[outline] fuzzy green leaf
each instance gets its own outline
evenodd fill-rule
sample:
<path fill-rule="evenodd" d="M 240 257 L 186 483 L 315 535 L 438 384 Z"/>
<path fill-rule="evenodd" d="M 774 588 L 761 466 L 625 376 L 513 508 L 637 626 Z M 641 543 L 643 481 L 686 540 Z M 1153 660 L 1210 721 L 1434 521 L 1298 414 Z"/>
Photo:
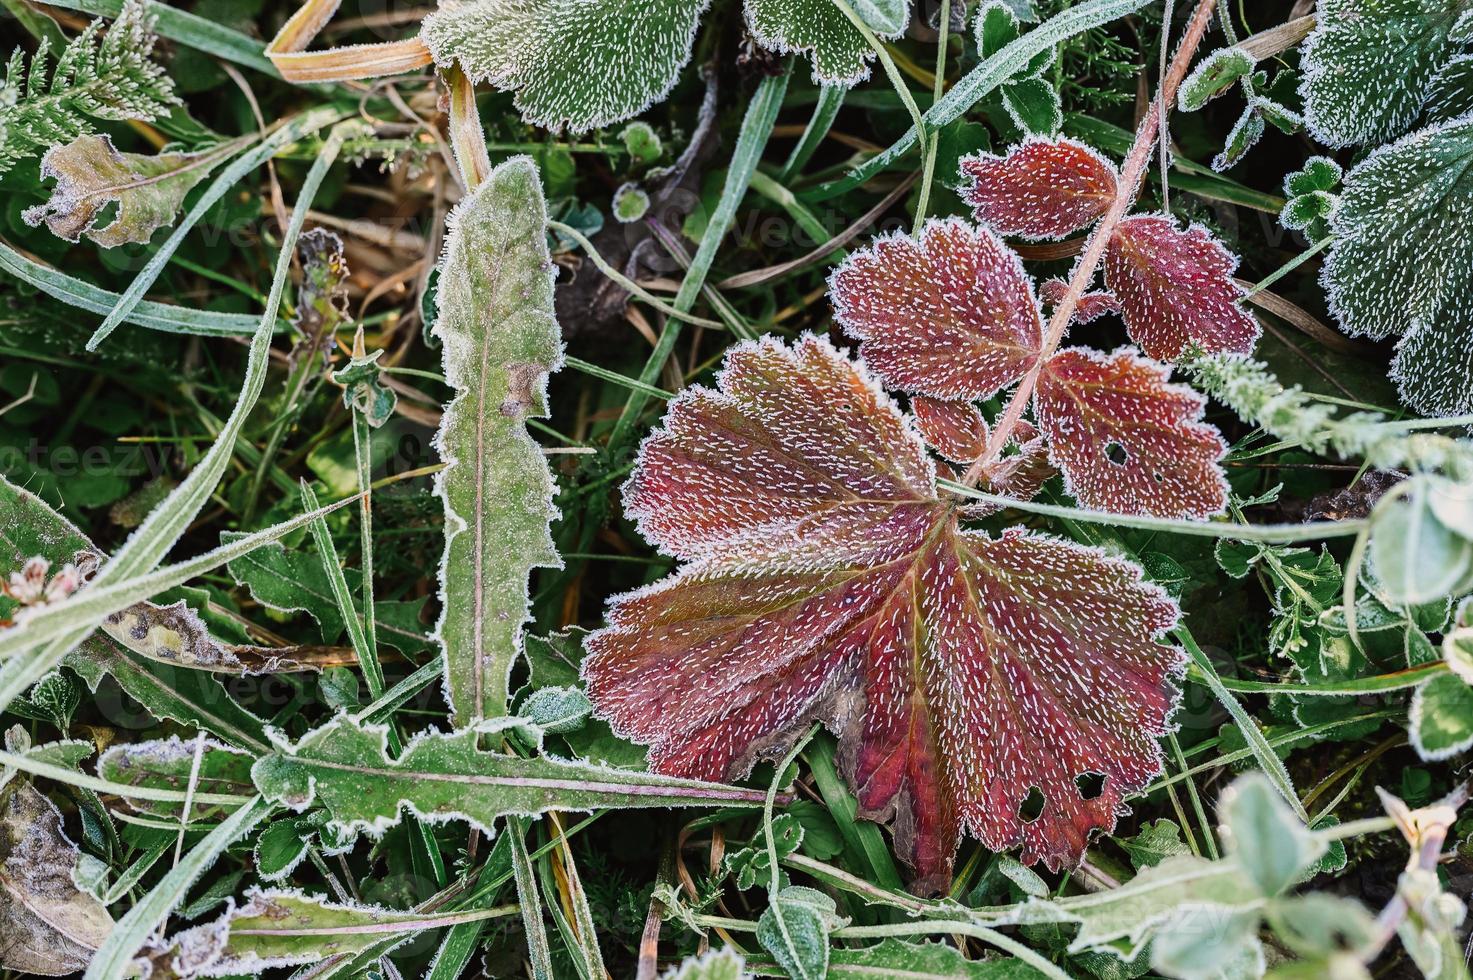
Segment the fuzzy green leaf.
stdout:
<path fill-rule="evenodd" d="M 1473 575 L 1473 540 L 1463 537 L 1440 520 L 1431 503 L 1437 489 L 1428 477 L 1418 477 L 1398 489 L 1396 496 L 1383 500 L 1374 513 L 1369 554 L 1382 598 L 1391 605 L 1398 606 L 1431 602 L 1463 590 Z"/>
<path fill-rule="evenodd" d="M 1294 883 L 1324 852 L 1325 847 L 1285 804 L 1277 792 L 1261 774 L 1253 773 L 1239 779 L 1225 791 L 1219 805 L 1224 825 L 1224 840 L 1247 874 L 1265 897 L 1273 897 Z"/>
<path fill-rule="evenodd" d="M 1402 134 L 1421 114 L 1440 68 L 1462 47 L 1456 31 L 1459 19 L 1470 9 L 1468 0 L 1321 0 L 1316 11 L 1316 26 L 1306 42 L 1303 59 L 1305 73 L 1301 87 L 1309 130 L 1321 142 L 1331 146 L 1384 142 Z"/>
<path fill-rule="evenodd" d="M 194 153 L 160 153 L 153 155 L 118 152 L 109 136 L 86 135 L 48 150 L 41 161 L 41 175 L 58 181 L 47 203 L 25 210 L 24 221 L 33 226 L 44 221 L 54 235 L 75 243 L 84 234 L 99 246 L 112 247 L 127 243 L 147 243 L 155 230 L 173 223 L 187 193 L 226 155 L 219 149 Z M 116 215 L 101 228 L 95 223 L 109 203 L 117 203 Z"/>
<path fill-rule="evenodd" d="M 846 921 L 837 915 L 835 903 L 828 895 L 811 888 L 800 886 L 788 886 L 772 896 L 772 902 L 759 919 L 756 938 L 793 980 L 821 980 L 828 975 L 830 957 L 829 932 Z"/>
<path fill-rule="evenodd" d="M 187 792 L 192 783 L 196 793 L 241 795 L 249 797 L 254 791 L 249 773 L 255 757 L 249 753 L 206 739 L 199 755 L 199 768 L 195 771 L 196 750 L 200 748 L 194 740 L 186 741 L 174 736 L 167 739 L 115 745 L 102 754 L 97 763 L 99 777 L 118 784 Z M 129 797 L 128 804 L 141 812 L 177 819 L 182 815 L 182 804 L 142 800 Z M 195 801 L 189 813 L 190 821 L 217 819 L 229 811 L 219 806 Z"/>
<path fill-rule="evenodd" d="M 1201 61 L 1182 83 L 1178 93 L 1178 107 L 1185 112 L 1196 111 L 1242 78 L 1251 74 L 1255 66 L 1255 62 L 1251 55 L 1239 48 L 1231 47 L 1215 50 Z"/>
<path fill-rule="evenodd" d="M 554 484 L 545 459 L 526 429 L 527 418 L 546 416 L 546 377 L 562 364 L 561 336 L 553 311 L 553 270 L 546 242 L 546 214 L 538 172 L 530 156 L 503 162 L 450 217 L 448 240 L 438 286 L 438 316 L 433 332 L 443 343 L 445 377 L 458 393 L 445 411 L 434 443 L 447 464 L 434 483 L 446 512 L 446 542 L 439 573 L 443 608 L 437 631 L 445 655 L 447 691 L 457 724 L 506 713 L 510 670 L 520 654 L 529 605 L 528 574 L 536 567 L 561 567 L 548 524 L 558 514 L 552 503 Z"/>
<path fill-rule="evenodd" d="M 689 957 L 662 976 L 662 980 L 742 980 L 747 976 L 743 958 L 729 949 L 707 951 L 705 955 Z"/>
<path fill-rule="evenodd" d="M 1397 335 L 1402 337 L 1391 371 L 1405 403 L 1424 414 L 1451 415 L 1473 412 L 1473 220 L 1473 119 L 1464 118 L 1420 131 L 1371 154 L 1346 175 L 1343 192 L 1329 219 L 1336 238 L 1329 251 L 1324 273 L 1331 311 L 1345 332 L 1378 340 Z"/>
<path fill-rule="evenodd" d="M 623 770 L 543 756 L 524 758 L 480 750 L 478 741 L 518 727 L 536 733 L 526 722 L 504 719 L 445 735 L 432 732 L 412 740 L 397 757 L 390 758 L 386 728 L 340 716 L 292 744 L 277 739 L 274 753 L 257 762 L 252 772 L 257 789 L 269 799 L 301 812 L 315 801 L 329 810 L 336 828 L 361 829 L 376 836 L 398 823 L 406 807 L 427 821 L 465 820 L 489 834 L 496 817 L 512 814 L 533 815 L 550 810 L 590 810 L 608 808 L 762 804 L 763 794 L 730 786 Z"/>
<path fill-rule="evenodd" d="M 1422 758 L 1430 761 L 1451 758 L 1473 747 L 1473 686 L 1456 674 L 1449 672 L 1436 675 L 1419 687 L 1414 695 L 1410 717 L 1410 734 L 1413 745 Z"/>
<path fill-rule="evenodd" d="M 833 0 L 747 0 L 745 7 L 746 24 L 753 37 L 763 46 L 781 53 L 801 53 L 811 57 L 813 78 L 817 84 L 851 85 L 868 78 L 874 54 L 869 44 Z M 885 18 L 866 19 L 876 34 L 886 37 L 897 37 L 908 19 L 908 2 L 885 4 L 899 9 Z M 899 23 L 899 27 L 886 29 L 878 25 L 881 20 Z M 864 19 L 864 13 L 856 3 L 855 10 Z"/>
<path fill-rule="evenodd" d="M 954 946 L 935 942 L 915 943 L 889 938 L 876 945 L 860 949 L 841 948 L 831 950 L 827 980 L 840 980 L 879 977 L 906 978 L 910 980 L 1033 980 L 1044 975 L 1017 959 L 967 959 Z"/>
<path fill-rule="evenodd" d="M 440 66 L 458 65 L 474 81 L 486 81 L 516 93 L 516 105 L 527 122 L 550 129 L 580 132 L 630 118 L 666 96 L 689 57 L 697 22 L 710 0 L 475 0 L 444 5 L 424 19 L 421 37 Z"/>

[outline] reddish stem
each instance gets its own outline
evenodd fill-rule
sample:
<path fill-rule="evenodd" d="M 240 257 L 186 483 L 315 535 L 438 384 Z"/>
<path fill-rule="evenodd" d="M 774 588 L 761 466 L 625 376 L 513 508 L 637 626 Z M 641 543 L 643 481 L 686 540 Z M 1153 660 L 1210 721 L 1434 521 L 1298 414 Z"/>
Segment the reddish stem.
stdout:
<path fill-rule="evenodd" d="M 1217 0 L 1199 0 L 1155 99 L 1140 122 L 1134 142 L 1125 160 L 1116 195 L 1108 210 L 1089 238 L 1064 295 L 1056 307 L 1049 323 L 1037 361 L 1023 378 L 1001 417 L 993 428 L 985 451 L 968 469 L 961 482 L 970 487 L 976 486 L 989 464 L 996 460 L 1023 414 L 1045 364 L 1062 340 L 1081 297 L 1088 289 L 1114 231 L 1134 202 L 1161 128 L 1159 121 L 1163 106 L 1169 107 L 1211 20 Z"/>

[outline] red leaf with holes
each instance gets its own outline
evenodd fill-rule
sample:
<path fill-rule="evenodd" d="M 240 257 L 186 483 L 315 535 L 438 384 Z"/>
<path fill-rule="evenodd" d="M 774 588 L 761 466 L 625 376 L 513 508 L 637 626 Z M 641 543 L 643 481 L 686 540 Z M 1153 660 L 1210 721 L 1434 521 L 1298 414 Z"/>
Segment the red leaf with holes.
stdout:
<path fill-rule="evenodd" d="M 870 248 L 851 254 L 830 277 L 830 294 L 839 324 L 861 343 L 860 352 L 868 364 L 895 388 L 943 399 L 974 399 L 988 396 L 1024 375 L 1037 360 L 1043 330 L 1039 306 L 1019 258 L 989 231 L 953 219 L 927 222 L 917 240 L 900 234 L 877 239 Z"/>
<path fill-rule="evenodd" d="M 1104 260 L 1106 282 L 1118 301 L 1130 336 L 1150 357 L 1165 360 L 1175 359 L 1194 343 L 1206 353 L 1250 353 L 1261 331 L 1257 320 L 1238 305 L 1243 291 L 1233 279 L 1238 260 L 1205 228 L 1196 224 L 1182 231 L 1175 219 L 1162 215 L 1138 215 L 1123 219 L 1111 239 Z"/>
<path fill-rule="evenodd" d="M 1107 211 L 1118 189 L 1118 176 L 1113 165 L 1090 147 L 1073 140 L 1032 139 L 1016 146 L 1004 157 L 987 154 L 964 158 L 960 164 L 964 183 L 960 193 L 964 201 L 973 207 L 976 218 L 1005 235 L 1016 235 L 1035 240 L 1062 238 L 1093 223 Z"/>
<path fill-rule="evenodd" d="M 650 745 L 650 763 L 659 772 L 715 778 L 741 778 L 759 758 L 780 756 L 807 724 L 820 719 L 839 735 L 841 768 L 857 794 L 861 815 L 892 824 L 897 851 L 915 872 L 912 888 L 925 893 L 946 887 L 961 834 L 973 834 L 993 850 L 1022 844 L 1022 859 L 1057 869 L 1077 863 L 1092 832 L 1112 829 L 1125 799 L 1162 771 L 1158 740 L 1176 703 L 1182 652 L 1156 641 L 1179 618 L 1175 603 L 1128 562 L 1068 542 L 1013 529 L 996 538 L 958 526 L 954 505 L 937 498 L 933 466 L 908 421 L 860 368 L 823 340 L 807 336 L 792 347 L 770 339 L 733 347 L 715 390 L 692 389 L 672 402 L 663 427 L 646 440 L 624 494 L 627 508 L 650 540 L 686 562 L 673 576 L 613 601 L 605 628 L 589 636 L 583 674 L 596 709 L 622 735 Z M 1019 812 L 1034 787 L 1043 795 L 1042 811 L 1029 822 Z M 1104 776 L 1102 791 L 1087 800 L 1076 781 L 1090 773 Z"/>
<path fill-rule="evenodd" d="M 1111 292 L 1085 292 L 1077 302 L 1071 322 L 1080 324 L 1087 323 L 1107 314 L 1120 312 L 1120 305 L 1118 300 Z M 1050 308 L 1056 307 L 1062 300 L 1068 289 L 1068 285 L 1063 279 L 1051 278 L 1041 283 L 1039 291 L 1043 303 Z"/>
<path fill-rule="evenodd" d="M 959 463 L 970 463 L 984 452 L 989 436 L 989 427 L 980 412 L 970 402 L 946 401 L 918 395 L 911 398 L 911 409 L 923 440 L 947 459 Z"/>
<path fill-rule="evenodd" d="M 1200 422 L 1205 399 L 1187 386 L 1168 384 L 1169 369 L 1126 348 L 1107 356 L 1081 347 L 1058 352 L 1045 365 L 1036 390 L 1035 405 L 1040 424 L 1051 445 L 1052 459 L 1064 474 L 1068 491 L 1085 506 L 1127 514 L 1144 514 L 1172 518 L 1202 518 L 1221 512 L 1226 502 L 1226 484 L 1218 464 L 1227 447 L 1215 428 Z"/>

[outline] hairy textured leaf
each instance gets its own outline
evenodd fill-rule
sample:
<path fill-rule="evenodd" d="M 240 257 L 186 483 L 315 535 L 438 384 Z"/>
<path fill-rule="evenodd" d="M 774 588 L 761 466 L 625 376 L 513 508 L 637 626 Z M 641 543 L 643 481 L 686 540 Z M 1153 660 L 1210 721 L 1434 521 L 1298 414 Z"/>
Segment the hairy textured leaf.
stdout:
<path fill-rule="evenodd" d="M 945 399 L 986 397 L 1025 374 L 1037 360 L 1043 331 L 1039 305 L 1019 258 L 991 232 L 950 219 L 928 221 L 917 239 L 899 233 L 877 239 L 872 246 L 849 256 L 829 278 L 830 293 L 838 323 L 861 343 L 860 351 L 867 364 L 898 389 Z"/>
<path fill-rule="evenodd" d="M 292 744 L 274 738 L 276 752 L 255 762 L 253 779 L 264 797 L 300 812 L 314 802 L 328 809 L 333 826 L 345 831 L 363 830 L 376 837 L 399 822 L 406 808 L 430 823 L 464 819 L 489 834 L 497 816 L 538 814 L 550 810 L 588 810 L 619 807 L 761 805 L 763 794 L 730 786 L 562 760 L 547 756 L 526 758 L 483 751 L 476 746 L 479 739 L 523 724 L 507 720 L 444 734 L 431 731 L 410 741 L 398 756 L 390 758 L 386 727 L 361 723 L 341 715 Z"/>
<path fill-rule="evenodd" d="M 1333 240 L 1323 272 L 1331 312 L 1346 333 L 1378 339 L 1400 335 L 1402 339 L 1391 369 L 1404 402 L 1424 414 L 1455 415 L 1473 411 L 1473 223 L 1467 219 L 1473 212 L 1473 119 L 1464 119 L 1422 130 L 1372 153 L 1346 174 L 1343 191 L 1329 218 Z"/>
<path fill-rule="evenodd" d="M 21 973 L 60 976 L 80 971 L 114 926 L 106 908 L 95 898 L 79 889 L 72 875 L 81 855 L 78 847 L 65 837 L 59 810 L 27 781 L 14 779 L 0 789 L 0 967 Z"/>
<path fill-rule="evenodd" d="M 1126 348 L 1107 356 L 1081 347 L 1061 351 L 1049 360 L 1040 378 L 1036 399 L 1039 424 L 1050 442 L 1052 459 L 1064 474 L 1068 491 L 1086 506 L 1121 513 L 1204 518 L 1224 510 L 1228 488 L 1218 465 L 1227 447 L 1215 428 L 1200 422 L 1206 399 L 1186 386 L 1168 384 L 1169 369 Z"/>
<path fill-rule="evenodd" d="M 803 886 L 788 886 L 772 895 L 771 903 L 759 919 L 756 934 L 758 940 L 793 980 L 823 980 L 828 974 L 830 951 L 829 931 L 848 922 L 838 915 L 834 899 L 825 893 Z"/>
<path fill-rule="evenodd" d="M 193 153 L 170 152 L 153 155 L 118 152 L 108 135 L 84 135 L 67 144 L 52 147 L 41 160 L 41 176 L 58 181 L 47 203 L 25 210 L 24 221 L 34 226 L 44 221 L 53 234 L 75 243 L 83 233 L 99 246 L 112 247 L 127 243 L 147 243 L 155 230 L 172 223 L 187 194 L 225 155 L 217 149 Z M 116 216 L 100 228 L 96 222 L 108 204 L 117 203 Z"/>
<path fill-rule="evenodd" d="M 422 931 L 507 913 L 503 910 L 431 914 L 353 903 L 338 903 L 292 891 L 248 890 L 243 906 L 232 904 L 220 919 L 181 932 L 167 941 L 145 949 L 140 958 L 151 967 L 153 977 L 209 977 L 258 974 L 265 970 L 315 963 L 333 955 L 356 953 L 389 940 L 405 941 Z"/>
<path fill-rule="evenodd" d="M 827 977 L 836 980 L 888 977 L 907 980 L 1036 980 L 1041 980 L 1044 975 L 1015 959 L 968 959 L 954 946 L 937 942 L 914 943 L 890 938 L 876 945 L 860 949 L 842 948 L 831 950 Z"/>
<path fill-rule="evenodd" d="M 1130 336 L 1150 357 L 1171 361 L 1192 345 L 1207 353 L 1251 353 L 1261 331 L 1258 321 L 1238 305 L 1243 291 L 1233 278 L 1238 260 L 1200 224 L 1181 229 L 1174 218 L 1164 215 L 1137 215 L 1122 220 L 1111 239 L 1104 260 L 1106 283 L 1118 302 Z"/>
<path fill-rule="evenodd" d="M 1110 292 L 1085 292 L 1078 301 L 1071 322 L 1081 324 L 1090 322 L 1102 316 L 1121 311 L 1119 300 Z M 1044 305 L 1051 307 L 1058 306 L 1068 290 L 1068 283 L 1062 279 L 1052 278 L 1042 282 L 1039 287 L 1039 293 Z"/>
<path fill-rule="evenodd" d="M 1106 212 L 1118 189 L 1118 176 L 1114 166 L 1095 150 L 1073 139 L 1029 139 L 1002 156 L 984 154 L 962 159 L 963 200 L 973 208 L 976 218 L 1005 235 L 1017 235 L 1034 240 L 1063 238 L 1093 223 Z"/>
<path fill-rule="evenodd" d="M 832 0 L 745 0 L 746 24 L 754 39 L 766 48 L 782 53 L 806 54 L 811 58 L 813 79 L 819 84 L 851 85 L 868 77 L 874 54 L 869 44 Z M 896 38 L 902 32 L 909 18 L 909 0 L 886 0 L 885 5 L 890 8 L 889 25 L 872 21 L 869 26 L 881 37 Z M 853 5 L 858 12 L 863 4 L 874 0 L 862 0 Z"/>
<path fill-rule="evenodd" d="M 486 81 L 516 93 L 516 106 L 530 124 L 579 132 L 628 119 L 666 96 L 689 57 L 697 22 L 710 0 L 449 0 L 425 18 L 420 35 L 441 67 L 457 64 L 474 81 Z"/>
<path fill-rule="evenodd" d="M 1401 134 L 1417 119 L 1428 99 L 1438 71 L 1468 40 L 1455 35 L 1459 19 L 1471 8 L 1468 0 L 1319 0 L 1314 29 L 1304 46 L 1302 91 L 1305 102 L 1307 126 L 1317 140 L 1331 146 L 1384 142 Z"/>
<path fill-rule="evenodd" d="M 561 567 L 548 524 L 555 516 L 552 475 L 538 446 L 526 431 L 527 418 L 546 416 L 546 377 L 563 363 L 561 335 L 553 311 L 553 269 L 545 240 L 546 213 L 537 169 L 530 156 L 505 161 L 452 214 L 438 291 L 439 315 L 433 331 L 443 344 L 444 374 L 457 393 L 445 411 L 434 444 L 447 465 L 434 482 L 446 513 L 446 543 L 439 570 L 443 610 L 436 631 L 445 653 L 447 695 L 458 723 L 506 712 L 510 671 L 522 648 L 522 628 L 528 617 L 528 576 L 535 567 Z"/>
<path fill-rule="evenodd" d="M 1154 641 L 1178 618 L 1175 604 L 1132 565 L 1071 543 L 1012 530 L 997 538 L 959 528 L 951 505 L 937 500 L 932 465 L 903 416 L 860 370 L 823 340 L 807 337 L 791 348 L 770 340 L 733 348 L 715 391 L 694 388 L 673 402 L 664 427 L 647 440 L 623 496 L 646 538 L 686 563 L 673 577 L 613 601 L 606 628 L 590 636 L 582 671 L 597 712 L 625 736 L 651 745 L 651 765 L 659 772 L 709 779 L 747 772 L 758 758 L 775 755 L 807 723 L 819 718 L 840 736 L 840 760 L 865 817 L 893 821 L 897 850 L 917 874 L 917 890 L 944 888 L 961 834 L 969 831 L 995 850 L 1023 844 L 1023 860 L 1059 868 L 1077 861 L 1092 830 L 1112 828 L 1124 798 L 1161 768 L 1157 741 L 1175 702 L 1181 651 Z M 1074 780 L 1088 771 L 1105 775 L 1101 794 L 1086 800 Z M 1019 811 L 1033 787 L 1043 794 L 1042 812 L 1030 822 Z"/>
<path fill-rule="evenodd" d="M 662 975 L 662 980 L 744 980 L 748 975 L 745 969 L 745 963 L 741 956 L 729 949 L 712 950 L 700 956 L 689 957 Z"/>
<path fill-rule="evenodd" d="M 250 774 L 255 755 L 206 738 L 200 757 L 200 766 L 195 774 L 196 740 L 184 741 L 175 735 L 167 739 L 115 745 L 103 753 L 97 764 L 98 776 L 118 784 L 187 792 L 192 780 L 196 793 L 240 795 L 249 796 L 254 792 Z M 139 811 L 178 819 L 182 813 L 182 804 L 128 798 L 129 805 Z M 190 821 L 217 819 L 231 810 L 215 805 L 195 802 L 190 811 Z"/>

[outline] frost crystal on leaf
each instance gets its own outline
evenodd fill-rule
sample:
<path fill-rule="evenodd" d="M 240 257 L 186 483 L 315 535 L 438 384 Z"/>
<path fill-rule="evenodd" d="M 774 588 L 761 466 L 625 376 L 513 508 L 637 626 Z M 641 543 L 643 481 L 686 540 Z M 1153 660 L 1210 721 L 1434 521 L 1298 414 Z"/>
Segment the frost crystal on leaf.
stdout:
<path fill-rule="evenodd" d="M 776 52 L 806 54 L 812 59 L 812 76 L 817 84 L 851 85 L 867 78 L 874 55 L 870 45 L 832 0 L 745 0 L 745 18 L 747 27 L 759 44 Z M 909 0 L 902 5 L 902 30 L 908 18 Z M 900 34 L 876 29 L 878 36 L 892 39 Z"/>
<path fill-rule="evenodd" d="M 1119 300 L 1110 292 L 1085 292 L 1077 302 L 1071 323 L 1087 323 L 1106 315 L 1120 312 Z M 1055 307 L 1061 302 L 1068 289 L 1068 283 L 1061 279 L 1054 278 L 1046 280 L 1040 284 L 1040 296 L 1046 306 Z"/>
<path fill-rule="evenodd" d="M 940 400 L 924 396 L 915 396 L 911 401 L 911 410 L 916 419 L 918 429 L 924 441 L 947 459 L 959 463 L 968 463 L 980 456 L 985 450 L 989 434 L 989 428 L 984 418 L 974 405 L 966 402 Z"/>
<path fill-rule="evenodd" d="M 1063 471 L 1069 491 L 1084 505 L 1116 512 L 1179 518 L 1203 518 L 1223 511 L 1228 487 L 1217 465 L 1227 447 L 1215 428 L 1199 422 L 1206 399 L 1186 386 L 1167 384 L 1168 369 L 1125 349 L 1106 356 L 1080 347 L 1058 352 L 1046 365 L 1039 382 L 1036 402 L 1040 423 L 1050 442 L 1053 461 Z"/>
<path fill-rule="evenodd" d="M 1378 143 L 1399 136 L 1416 120 L 1431 96 L 1438 71 L 1459 52 L 1464 39 L 1457 38 L 1455 28 L 1469 6 L 1467 0 L 1320 0 L 1316 13 L 1316 27 L 1307 39 L 1303 56 L 1304 76 L 1300 87 L 1306 106 L 1305 119 L 1310 132 L 1318 141 L 1336 147 L 1366 143 Z"/>
<path fill-rule="evenodd" d="M 1003 157 L 985 154 L 962 159 L 960 168 L 965 181 L 960 195 L 974 210 L 976 218 L 1005 235 L 1017 235 L 1031 239 L 1060 239 L 1089 225 L 1105 213 L 1117 191 L 1118 176 L 1113 165 L 1093 149 L 1077 141 L 1033 139 L 1020 144 Z"/>
<path fill-rule="evenodd" d="M 1167 730 L 1183 656 L 1155 639 L 1177 622 L 1177 606 L 1134 565 L 1068 542 L 1013 529 L 996 538 L 959 528 L 954 504 L 937 500 L 933 466 L 905 418 L 864 372 L 823 340 L 807 336 L 792 347 L 768 339 L 733 348 L 715 390 L 693 388 L 672 403 L 664 426 L 647 439 L 625 493 L 626 508 L 649 540 L 687 563 L 672 577 L 613 601 L 606 628 L 590 636 L 583 674 L 597 712 L 621 734 L 649 745 L 655 771 L 703 779 L 745 774 L 759 757 L 776 756 L 803 726 L 819 718 L 840 736 L 840 765 L 857 794 L 861 815 L 893 824 L 898 854 L 914 869 L 917 892 L 945 888 L 961 834 L 971 833 L 995 850 L 1022 844 L 1022 859 L 1059 869 L 1079 860 L 1091 832 L 1112 828 L 1126 798 L 1161 770 L 1157 737 Z M 1088 772 L 1105 776 L 1100 794 L 1086 798 L 1075 780 Z M 1031 821 L 1019 812 L 1035 788 L 1045 801 Z"/>
<path fill-rule="evenodd" d="M 1130 336 L 1152 358 L 1172 360 L 1193 344 L 1207 353 L 1251 353 L 1261 330 L 1257 320 L 1238 305 L 1243 291 L 1233 278 L 1238 260 L 1200 224 L 1181 230 L 1174 218 L 1164 215 L 1137 215 L 1122 220 L 1110 242 L 1104 260 L 1106 282 L 1117 299 Z"/>
<path fill-rule="evenodd" d="M 860 350 L 868 365 L 896 388 L 944 399 L 987 397 L 1027 372 L 1037 359 L 1042 337 L 1041 312 L 1019 258 L 988 230 L 973 228 L 956 219 L 927 222 L 917 240 L 900 234 L 880 238 L 869 248 L 852 254 L 830 277 L 829 286 L 837 321 L 852 336 L 861 340 Z"/>
<path fill-rule="evenodd" d="M 1423 414 L 1455 415 L 1473 411 L 1473 171 L 1473 119 L 1465 118 L 1419 131 L 1372 153 L 1346 174 L 1343 190 L 1329 217 L 1334 238 L 1323 271 L 1330 310 L 1346 333 L 1379 340 L 1398 335 L 1403 337 L 1391 370 L 1404 402 Z"/>
<path fill-rule="evenodd" d="M 457 63 L 473 81 L 485 81 L 516 92 L 516 105 L 529 123 L 556 130 L 565 127 L 574 133 L 611 124 L 635 115 L 667 95 L 689 57 L 697 22 L 710 0 L 471 0 L 465 2 L 448 1 L 424 19 L 421 36 L 439 66 Z"/>

